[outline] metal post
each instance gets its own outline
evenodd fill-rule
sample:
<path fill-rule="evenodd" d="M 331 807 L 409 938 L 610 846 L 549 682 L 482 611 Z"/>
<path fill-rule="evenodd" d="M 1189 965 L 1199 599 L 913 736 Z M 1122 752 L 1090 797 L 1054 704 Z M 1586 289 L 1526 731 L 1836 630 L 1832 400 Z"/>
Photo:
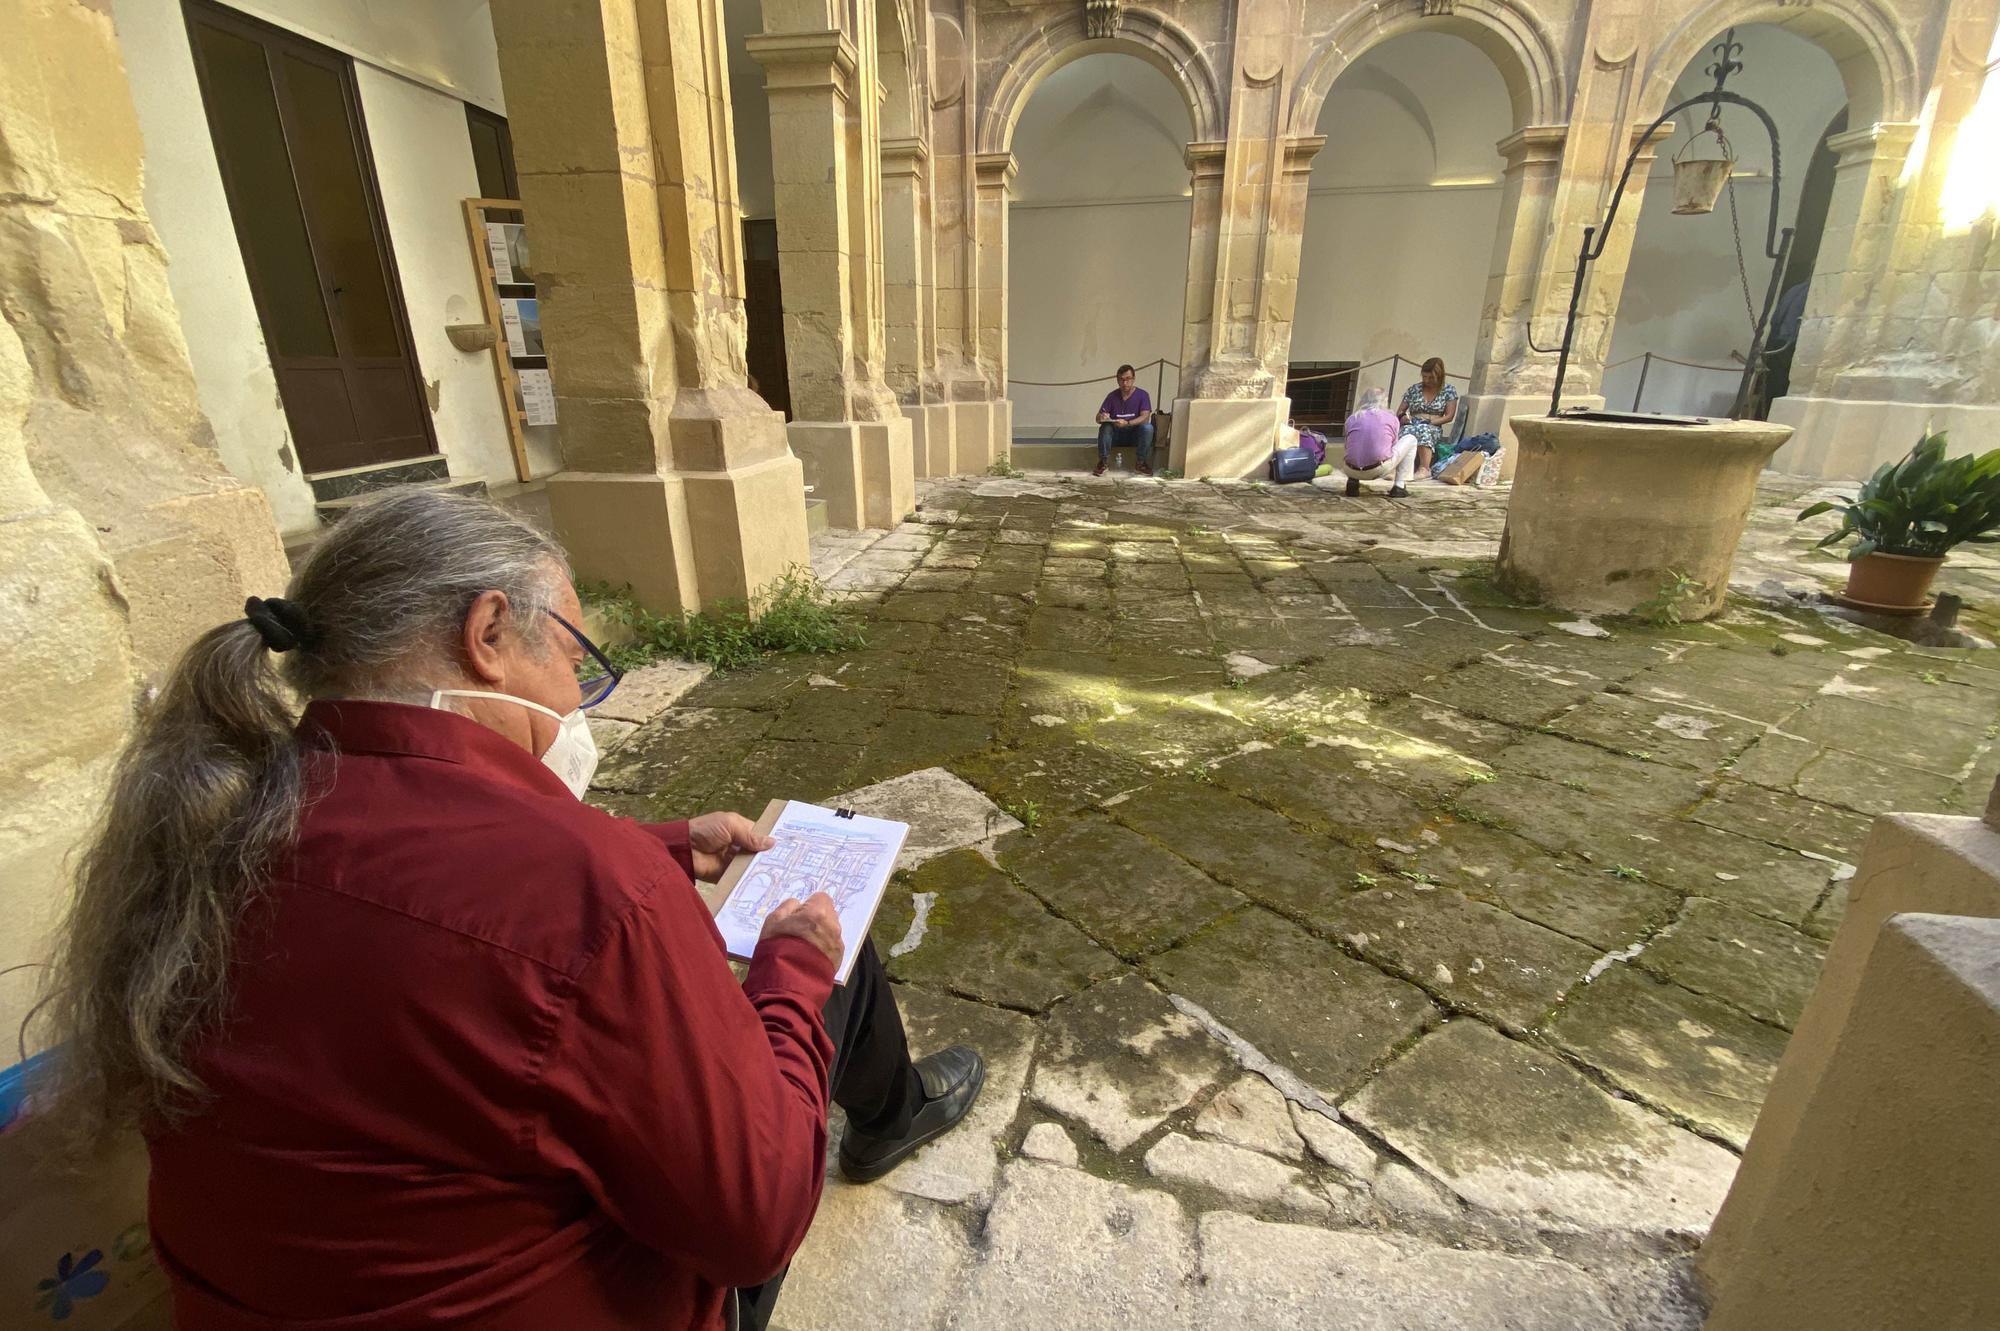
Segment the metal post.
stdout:
<path fill-rule="evenodd" d="M 1748 409 L 1763 357 L 1770 316 L 1777 298 L 1794 236 L 1793 228 L 1788 227 L 1783 230 L 1763 309 L 1754 328 L 1750 349 L 1746 356 L 1744 370 L 1730 414 L 1732 419 L 1741 419 Z"/>
<path fill-rule="evenodd" d="M 1563 385 L 1572 345 L 1577 311 L 1587 268 L 1593 257 L 1591 243 L 1597 227 L 1586 227 L 1579 256 L 1566 318 L 1563 340 L 1559 349 L 1549 415 L 1554 416 L 1558 414 Z M 1630 159 L 1626 169 L 1630 171 Z"/>
<path fill-rule="evenodd" d="M 1647 351 L 1642 354 L 1642 367 L 1635 390 L 1632 409 L 1636 413 L 1641 409 L 1641 400 L 1652 357 L 1651 352 Z"/>
<path fill-rule="evenodd" d="M 1400 353 L 1394 353 L 1390 359 L 1391 367 L 1388 390 L 1388 400 L 1390 404 L 1390 410 L 1395 410 L 1396 397 L 1395 392 L 1397 372 L 1400 364 Z"/>

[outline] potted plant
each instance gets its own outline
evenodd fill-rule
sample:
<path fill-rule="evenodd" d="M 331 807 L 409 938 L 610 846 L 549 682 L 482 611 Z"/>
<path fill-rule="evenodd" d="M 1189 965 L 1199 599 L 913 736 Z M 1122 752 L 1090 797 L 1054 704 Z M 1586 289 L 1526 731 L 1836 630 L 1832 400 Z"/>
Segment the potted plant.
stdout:
<path fill-rule="evenodd" d="M 1889 614 L 1919 614 L 1929 609 L 1928 588 L 1949 551 L 1961 542 L 2000 542 L 2000 451 L 1946 458 L 1946 432 L 1926 433 L 1904 459 L 1880 467 L 1851 499 L 1816 502 L 1798 514 L 1799 521 L 1837 510 L 1843 525 L 1816 543 L 1818 549 L 1858 536 L 1847 555 L 1851 571 L 1842 601 L 1854 607 Z"/>

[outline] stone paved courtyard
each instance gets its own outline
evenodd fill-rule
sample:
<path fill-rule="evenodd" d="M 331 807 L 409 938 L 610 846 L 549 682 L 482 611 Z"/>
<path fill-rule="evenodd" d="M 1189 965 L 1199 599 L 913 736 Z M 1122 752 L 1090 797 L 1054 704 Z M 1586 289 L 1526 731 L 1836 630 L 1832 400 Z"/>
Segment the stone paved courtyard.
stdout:
<path fill-rule="evenodd" d="M 990 1060 L 985 1097 L 966 1126 L 870 1189 L 834 1181 L 776 1315 L 781 1327 L 1003 1327 L 1680 1328 L 1698 1325 L 1687 1259 L 1724 1194 L 1771 1072 L 1812 985 L 1872 816 L 1890 810 L 1978 812 L 1999 768 L 2000 654 L 1913 647 L 1764 591 L 1835 584 L 1844 571 L 1791 522 L 1812 484 L 1768 477 L 1725 617 L 1705 625 L 1600 624 L 1510 603 L 1489 581 L 1507 493 L 1421 487 L 1403 504 L 1326 489 L 1056 477 L 924 482 L 919 519 L 890 533 L 830 534 L 816 546 L 819 571 L 868 615 L 867 648 L 713 676 L 622 739 L 602 764 L 597 801 L 653 817 L 851 793 L 872 812 L 914 811 L 920 830 L 875 928 L 919 1051 L 968 1039 Z M 2000 577 L 1967 546 L 1940 583 L 1990 607 Z"/>

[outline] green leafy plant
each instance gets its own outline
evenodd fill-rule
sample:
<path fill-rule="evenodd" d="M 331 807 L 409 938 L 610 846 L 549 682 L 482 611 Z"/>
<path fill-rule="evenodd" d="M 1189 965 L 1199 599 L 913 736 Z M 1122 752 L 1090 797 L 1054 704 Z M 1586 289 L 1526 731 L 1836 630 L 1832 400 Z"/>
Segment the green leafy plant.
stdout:
<path fill-rule="evenodd" d="M 1014 466 L 1009 455 L 1003 455 L 991 463 L 987 469 L 986 475 L 1011 479 L 1020 479 L 1025 477 L 1026 473 Z"/>
<path fill-rule="evenodd" d="M 1371 888 L 1377 885 L 1378 880 L 1375 876 L 1365 872 L 1357 871 L 1353 875 L 1353 880 L 1356 886 L 1362 888 Z"/>
<path fill-rule="evenodd" d="M 1164 467 L 1157 470 L 1155 474 L 1159 479 L 1168 480 L 1177 480 L 1183 478 L 1183 474 L 1180 470 L 1169 467 Z"/>
<path fill-rule="evenodd" d="M 747 665 L 772 654 L 825 653 L 853 650 L 865 645 L 865 635 L 854 613 L 831 603 L 822 584 L 805 568 L 794 565 L 750 602 L 721 602 L 700 613 L 660 615 L 639 604 L 627 588 L 613 589 L 600 585 L 581 587 L 582 598 L 608 621 L 629 629 L 633 641 L 606 650 L 608 657 L 623 671 L 666 658 L 705 662 L 722 671 Z"/>
<path fill-rule="evenodd" d="M 1683 609 L 1691 601 L 1706 593 L 1708 589 L 1705 584 L 1677 569 L 1668 569 L 1664 575 L 1658 589 L 1654 595 L 1633 608 L 1632 616 L 1656 626 L 1669 627 L 1683 623 Z"/>
<path fill-rule="evenodd" d="M 1034 800 L 1023 800 L 1003 807 L 1003 811 L 1020 823 L 1027 834 L 1033 836 L 1040 825 L 1042 818 L 1042 807 Z"/>
<path fill-rule="evenodd" d="M 1841 514 L 1841 526 L 1815 543 L 1821 549 L 1856 537 L 1845 558 L 1851 562 L 1873 553 L 1940 559 L 1959 543 L 2000 543 L 2000 448 L 1981 454 L 1946 458 L 1947 432 L 1926 433 L 1903 459 L 1880 466 L 1852 498 L 1816 502 L 1797 514 L 1801 521 L 1833 511 Z"/>
<path fill-rule="evenodd" d="M 1619 864 L 1605 872 L 1622 880 L 1633 881 L 1643 881 L 1646 875 L 1640 870 L 1627 865 Z"/>

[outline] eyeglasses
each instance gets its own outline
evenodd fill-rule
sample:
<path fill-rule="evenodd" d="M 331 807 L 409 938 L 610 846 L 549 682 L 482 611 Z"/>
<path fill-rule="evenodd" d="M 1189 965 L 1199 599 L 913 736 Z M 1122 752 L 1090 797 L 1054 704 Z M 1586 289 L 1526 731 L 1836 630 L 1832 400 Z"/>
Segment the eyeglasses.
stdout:
<path fill-rule="evenodd" d="M 548 613 L 584 648 L 588 658 L 576 666 L 581 694 L 581 707 L 587 709 L 598 705 L 608 697 L 621 679 L 622 673 L 584 633 L 553 610 Z"/>

